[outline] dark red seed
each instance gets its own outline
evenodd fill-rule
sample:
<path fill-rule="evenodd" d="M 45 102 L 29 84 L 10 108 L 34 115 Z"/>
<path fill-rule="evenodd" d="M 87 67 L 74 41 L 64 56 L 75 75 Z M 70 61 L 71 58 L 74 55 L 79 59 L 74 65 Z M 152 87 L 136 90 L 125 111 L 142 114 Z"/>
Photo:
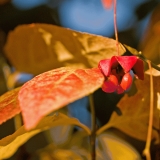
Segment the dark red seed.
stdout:
<path fill-rule="evenodd" d="M 130 73 L 129 72 L 125 74 L 122 79 L 120 86 L 125 90 L 129 89 L 132 84 L 132 77 Z"/>

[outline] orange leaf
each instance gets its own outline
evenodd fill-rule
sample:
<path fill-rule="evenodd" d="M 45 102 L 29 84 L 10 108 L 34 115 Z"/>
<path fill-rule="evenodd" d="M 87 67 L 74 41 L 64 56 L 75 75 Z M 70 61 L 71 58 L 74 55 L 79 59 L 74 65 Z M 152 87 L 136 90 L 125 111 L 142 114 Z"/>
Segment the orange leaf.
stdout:
<path fill-rule="evenodd" d="M 1 96 L 0 97 L 0 124 L 1 124 L 9 119 L 13 117 L 21 111 L 18 103 L 17 96 L 20 89 L 21 88 L 17 88 L 13 90 L 7 92 Z"/>
<path fill-rule="evenodd" d="M 37 76 L 23 85 L 19 93 L 18 97 L 26 129 L 30 129 L 36 126 L 40 119 L 49 113 L 58 109 L 68 104 L 93 92 L 97 89 L 100 88 L 104 80 L 104 78 L 102 74 L 98 68 L 88 69 L 76 69 L 64 67 L 62 68 L 61 68 L 49 71 Z"/>

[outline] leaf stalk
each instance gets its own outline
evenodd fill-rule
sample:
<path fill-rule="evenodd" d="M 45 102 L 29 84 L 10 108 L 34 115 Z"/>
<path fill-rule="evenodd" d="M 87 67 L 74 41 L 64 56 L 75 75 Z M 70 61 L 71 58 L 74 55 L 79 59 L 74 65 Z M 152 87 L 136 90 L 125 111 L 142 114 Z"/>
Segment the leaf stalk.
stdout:
<path fill-rule="evenodd" d="M 91 125 L 92 129 L 91 136 L 90 135 L 91 150 L 91 156 L 92 160 L 95 160 L 96 156 L 95 142 L 96 140 L 96 120 L 95 109 L 93 97 L 93 94 L 90 94 L 89 96 L 89 100 L 91 112 L 91 119 L 92 127 Z"/>
<path fill-rule="evenodd" d="M 114 26 L 115 34 L 116 42 L 118 57 L 119 55 L 119 48 L 118 35 L 117 22 L 117 12 L 116 14 L 117 10 L 116 6 L 117 4 L 117 0 L 114 0 Z"/>
<path fill-rule="evenodd" d="M 148 59 L 147 63 L 148 61 L 148 65 L 150 70 L 150 106 L 149 121 L 148 130 L 146 143 L 145 148 L 143 152 L 143 156 L 144 155 L 146 156 L 146 160 L 151 160 L 150 149 L 150 148 L 152 133 L 153 117 L 153 113 L 154 101 L 154 97 L 153 82 L 153 77 L 152 72 L 151 63 Z"/>

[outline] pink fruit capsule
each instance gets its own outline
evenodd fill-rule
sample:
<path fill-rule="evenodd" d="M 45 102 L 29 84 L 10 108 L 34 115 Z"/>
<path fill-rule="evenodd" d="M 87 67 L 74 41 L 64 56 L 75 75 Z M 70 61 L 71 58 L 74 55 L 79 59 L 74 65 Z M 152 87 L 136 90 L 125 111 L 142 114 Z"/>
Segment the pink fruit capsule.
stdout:
<path fill-rule="evenodd" d="M 117 93 L 120 94 L 124 92 L 124 90 L 119 84 L 117 87 Z"/>
<path fill-rule="evenodd" d="M 111 93 L 115 91 L 116 91 L 118 83 L 117 77 L 113 75 L 110 75 L 107 80 L 103 83 L 102 89 L 104 92 Z"/>
<path fill-rule="evenodd" d="M 132 84 L 132 77 L 130 73 L 129 72 L 125 74 L 122 79 L 120 86 L 125 90 L 129 89 Z"/>

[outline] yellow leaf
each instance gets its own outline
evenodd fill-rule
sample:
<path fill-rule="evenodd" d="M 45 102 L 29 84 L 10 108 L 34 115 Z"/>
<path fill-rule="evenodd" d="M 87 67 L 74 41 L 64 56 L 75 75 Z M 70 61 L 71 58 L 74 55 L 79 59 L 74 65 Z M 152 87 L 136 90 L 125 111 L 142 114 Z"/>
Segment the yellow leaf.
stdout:
<path fill-rule="evenodd" d="M 152 68 L 152 75 L 155 76 L 160 76 L 160 71 L 156 70 L 157 69 Z M 151 70 L 150 69 L 144 72 L 147 74 L 150 75 L 151 74 Z M 160 67 L 160 63 L 159 65 L 156 65 Z"/>
<path fill-rule="evenodd" d="M 98 130 L 97 133 L 98 134 L 111 127 L 116 128 L 130 136 L 139 140 L 146 141 L 148 128 L 149 111 L 150 101 L 150 91 L 149 84 L 150 80 L 148 75 L 145 75 L 145 79 L 144 81 L 136 80 L 135 83 L 137 90 L 137 91 L 134 95 L 130 96 L 130 95 L 133 90 L 131 89 L 129 93 L 124 95 L 124 97 L 119 101 L 118 106 L 122 113 L 121 117 L 114 112 L 111 117 L 108 123 Z M 158 130 L 159 128 L 159 120 L 157 106 L 157 93 L 160 89 L 160 85 L 159 80 L 160 82 L 160 78 L 159 76 L 157 77 L 153 77 L 154 85 L 154 108 L 153 123 L 152 136 L 152 140 L 154 139 L 157 143 L 159 140 Z"/>
<path fill-rule="evenodd" d="M 39 74 L 46 71 L 64 66 L 72 66 L 76 68 L 88 68 L 97 67 L 99 60 L 109 58 L 117 54 L 116 41 L 110 38 L 95 35 L 86 33 L 79 32 L 72 30 L 52 25 L 48 24 L 31 24 L 29 25 L 21 25 L 17 27 L 11 32 L 10 32 L 5 45 L 4 49 L 7 57 L 12 64 L 18 71 L 23 72 L 31 73 L 35 75 Z M 125 52 L 124 48 L 120 43 L 119 45 L 120 56 Z"/>
<path fill-rule="evenodd" d="M 49 153 L 45 152 L 40 153 L 40 160 L 49 160 L 53 159 L 60 160 L 67 160 L 72 159 L 79 160 L 83 160 L 83 158 L 79 155 L 74 152 L 75 151 L 62 149 L 58 149 L 54 151 L 51 152 L 53 153 Z"/>
<path fill-rule="evenodd" d="M 59 114 L 55 114 L 52 116 L 48 116 L 42 119 L 40 123 L 38 124 L 36 128 L 32 130 L 27 132 L 24 127 L 25 126 L 20 127 L 16 132 L 11 135 L 8 136 L 0 140 L 0 159 L 4 159 L 8 158 L 14 154 L 19 147 L 32 137 L 40 132 L 41 132 L 50 128 L 53 127 L 61 125 L 76 125 L 82 127 L 89 135 L 90 133 L 90 129 L 86 126 L 80 123 L 77 119 L 73 118 L 71 118 L 61 113 L 57 113 Z"/>

